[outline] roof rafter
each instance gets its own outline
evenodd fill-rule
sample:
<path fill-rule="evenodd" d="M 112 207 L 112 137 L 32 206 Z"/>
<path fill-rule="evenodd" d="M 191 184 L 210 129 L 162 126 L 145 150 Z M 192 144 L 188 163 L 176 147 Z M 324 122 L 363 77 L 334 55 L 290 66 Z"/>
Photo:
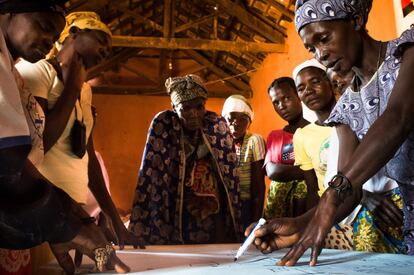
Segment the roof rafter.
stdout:
<path fill-rule="evenodd" d="M 264 52 L 281 53 L 286 52 L 286 46 L 282 44 L 254 42 L 231 41 L 200 39 L 178 38 L 173 38 L 129 36 L 113 36 L 112 41 L 112 45 L 115 47 L 126 47 L 145 48 L 168 49 L 189 49 L 218 51 L 235 52 L 233 51 L 242 52 Z"/>

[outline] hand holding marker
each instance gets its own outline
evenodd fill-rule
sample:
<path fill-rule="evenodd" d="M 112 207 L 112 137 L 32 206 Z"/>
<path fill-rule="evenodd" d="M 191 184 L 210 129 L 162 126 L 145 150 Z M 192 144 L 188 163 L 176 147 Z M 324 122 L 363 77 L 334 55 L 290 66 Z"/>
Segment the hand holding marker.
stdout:
<path fill-rule="evenodd" d="M 246 251 L 253 242 L 255 238 L 255 234 L 254 236 L 255 231 L 265 224 L 266 222 L 266 220 L 262 218 L 261 218 L 251 232 L 240 248 L 238 250 L 236 255 L 234 259 L 234 261 L 237 261 L 240 256 Z"/>

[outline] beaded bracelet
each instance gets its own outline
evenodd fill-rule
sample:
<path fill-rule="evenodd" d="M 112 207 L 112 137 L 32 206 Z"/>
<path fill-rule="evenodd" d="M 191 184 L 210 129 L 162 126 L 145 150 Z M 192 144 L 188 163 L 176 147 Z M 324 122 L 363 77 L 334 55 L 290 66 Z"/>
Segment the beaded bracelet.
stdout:
<path fill-rule="evenodd" d="M 348 195 L 352 194 L 352 185 L 349 179 L 344 175 L 340 172 L 339 172 L 328 182 L 328 186 L 337 192 L 337 194 L 341 202 L 343 202 Z M 341 180 L 337 183 L 336 181 L 337 179 Z"/>

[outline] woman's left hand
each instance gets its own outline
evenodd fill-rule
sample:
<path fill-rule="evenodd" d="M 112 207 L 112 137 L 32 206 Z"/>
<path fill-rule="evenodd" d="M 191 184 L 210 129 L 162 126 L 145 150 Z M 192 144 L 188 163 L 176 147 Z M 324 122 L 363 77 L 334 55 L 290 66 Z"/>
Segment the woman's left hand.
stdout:
<path fill-rule="evenodd" d="M 308 224 L 302 236 L 297 243 L 293 245 L 289 252 L 276 264 L 280 266 L 294 266 L 308 248 L 312 248 L 310 266 L 313 266 L 317 264 L 317 259 L 323 247 L 326 236 L 331 228 L 334 224 L 338 206 L 336 190 L 327 189 L 320 200 L 314 215 Z"/>

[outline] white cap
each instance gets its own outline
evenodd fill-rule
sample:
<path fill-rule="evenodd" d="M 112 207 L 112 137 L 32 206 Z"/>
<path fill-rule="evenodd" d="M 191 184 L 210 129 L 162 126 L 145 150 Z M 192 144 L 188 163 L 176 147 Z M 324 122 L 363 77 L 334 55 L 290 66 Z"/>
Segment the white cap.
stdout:
<path fill-rule="evenodd" d="M 222 116 L 225 117 L 232 112 L 240 112 L 246 114 L 250 119 L 252 121 L 254 117 L 254 113 L 250 104 L 246 98 L 244 96 L 240 95 L 232 95 L 225 100 L 222 111 Z"/>
<path fill-rule="evenodd" d="M 318 61 L 316 59 L 312 58 L 312 59 L 307 60 L 296 67 L 294 69 L 292 73 L 293 80 L 295 81 L 298 74 L 304 69 L 310 67 L 314 67 L 324 70 L 322 71 L 326 71 L 328 69 Z"/>

